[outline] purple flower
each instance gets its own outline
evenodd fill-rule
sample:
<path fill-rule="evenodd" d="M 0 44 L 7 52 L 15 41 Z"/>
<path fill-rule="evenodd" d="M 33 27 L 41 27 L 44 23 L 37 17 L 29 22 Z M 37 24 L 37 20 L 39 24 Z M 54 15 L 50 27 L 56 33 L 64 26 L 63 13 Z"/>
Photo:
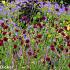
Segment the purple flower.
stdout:
<path fill-rule="evenodd" d="M 0 12 L 4 9 L 0 8 Z"/>
<path fill-rule="evenodd" d="M 62 14 L 60 13 L 59 11 L 57 14 L 58 16 Z"/>
<path fill-rule="evenodd" d="M 16 8 L 17 10 L 21 8 L 20 6 L 16 6 Z"/>
<path fill-rule="evenodd" d="M 32 2 L 34 0 L 28 0 L 28 2 Z"/>
<path fill-rule="evenodd" d="M 58 2 L 57 4 L 56 2 L 54 7 L 55 9 L 59 8 Z"/>
<path fill-rule="evenodd" d="M 35 3 L 38 3 L 38 0 L 34 0 Z"/>
<path fill-rule="evenodd" d="M 48 10 L 48 13 L 52 12 L 50 11 L 52 10 Z"/>
<path fill-rule="evenodd" d="M 29 2 L 33 2 L 37 3 L 39 1 L 37 0 L 26 0 Z"/>
<path fill-rule="evenodd" d="M 48 4 L 48 7 L 51 7 L 51 4 L 48 0 L 47 6 Z"/>
<path fill-rule="evenodd" d="M 23 36 L 24 36 L 24 39 L 28 38 L 27 37 L 25 33 Z"/>
<path fill-rule="evenodd" d="M 61 9 L 60 7 L 59 12 L 63 13 L 64 11 L 62 7 Z"/>
<path fill-rule="evenodd" d="M 2 20 L 0 20 L 0 25 L 3 23 L 5 22 Z"/>
<path fill-rule="evenodd" d="M 41 18 L 45 21 L 48 19 L 46 18 L 48 17 L 44 16 Z"/>
<path fill-rule="evenodd" d="M 22 20 L 26 20 L 25 21 L 27 20 L 27 16 L 22 16 Z"/>
<path fill-rule="evenodd" d="M 41 9 L 44 5 L 43 4 L 43 2 L 38 2 L 38 4 L 40 4 Z"/>

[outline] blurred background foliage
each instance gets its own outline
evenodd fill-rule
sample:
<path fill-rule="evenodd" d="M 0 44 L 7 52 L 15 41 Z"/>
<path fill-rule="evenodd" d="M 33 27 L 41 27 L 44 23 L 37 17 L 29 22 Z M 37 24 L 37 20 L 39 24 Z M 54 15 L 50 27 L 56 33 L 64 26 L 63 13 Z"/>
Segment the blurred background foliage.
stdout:
<path fill-rule="evenodd" d="M 70 4 L 70 0 L 38 0 L 41 1 L 47 1 L 56 2 L 60 3 L 60 1 L 63 1 L 65 3 Z M 4 0 L 6 1 L 11 2 L 11 1 L 15 1 L 17 0 Z M 3 0 L 1 0 L 0 1 L 5 1 Z"/>
<path fill-rule="evenodd" d="M 70 4 L 70 0 L 39 0 L 40 1 L 45 1 L 56 2 L 61 3 L 59 2 L 63 1 L 64 4 Z M 3 1 L 8 1 L 9 2 L 14 1 L 14 2 L 18 0 L 0 0 L 0 2 Z"/>

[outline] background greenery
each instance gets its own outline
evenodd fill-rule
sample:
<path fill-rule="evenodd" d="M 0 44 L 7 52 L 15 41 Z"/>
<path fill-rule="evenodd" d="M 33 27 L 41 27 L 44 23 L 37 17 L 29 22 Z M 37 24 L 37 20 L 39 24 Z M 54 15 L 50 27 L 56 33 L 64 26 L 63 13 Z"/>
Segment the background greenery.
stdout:
<path fill-rule="evenodd" d="M 59 3 L 61 2 L 59 1 L 63 1 L 65 3 L 70 4 L 70 0 L 38 0 L 41 1 L 51 1 L 55 2 L 55 1 Z M 14 0 L 0 0 L 1 1 L 9 1 L 7 2 L 16 1 Z"/>

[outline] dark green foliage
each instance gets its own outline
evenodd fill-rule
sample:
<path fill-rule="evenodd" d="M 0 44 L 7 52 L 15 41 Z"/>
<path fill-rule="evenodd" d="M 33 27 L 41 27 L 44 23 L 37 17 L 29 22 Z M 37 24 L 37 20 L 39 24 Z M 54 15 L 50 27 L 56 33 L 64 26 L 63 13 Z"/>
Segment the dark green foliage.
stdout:
<path fill-rule="evenodd" d="M 70 4 L 70 0 L 56 0 L 56 3 L 57 1 L 60 5 L 60 1 L 63 1 L 64 4 Z"/>
<path fill-rule="evenodd" d="M 41 12 L 39 9 L 39 4 L 36 4 L 36 6 L 34 6 L 35 3 L 34 2 L 30 3 L 27 3 L 27 1 L 24 7 L 24 3 L 21 7 L 20 12 L 21 12 L 23 13 L 18 16 L 20 17 L 19 20 L 22 16 L 26 16 L 30 19 L 38 13 L 36 12 Z"/>

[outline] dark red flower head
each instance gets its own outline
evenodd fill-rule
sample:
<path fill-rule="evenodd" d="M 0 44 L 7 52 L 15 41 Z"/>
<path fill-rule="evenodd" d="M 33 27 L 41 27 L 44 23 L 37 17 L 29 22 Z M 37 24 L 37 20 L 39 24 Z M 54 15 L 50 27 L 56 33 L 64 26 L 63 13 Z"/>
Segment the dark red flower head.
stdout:
<path fill-rule="evenodd" d="M 58 13 L 59 9 L 58 8 L 54 10 L 56 10 Z"/>
<path fill-rule="evenodd" d="M 9 38 L 5 37 L 4 36 L 3 41 L 7 41 L 8 39 Z"/>
<path fill-rule="evenodd" d="M 53 43 L 50 47 L 54 47 Z"/>
<path fill-rule="evenodd" d="M 38 22 L 37 26 L 41 28 L 43 27 L 40 22 L 39 24 Z"/>
<path fill-rule="evenodd" d="M 70 40 L 68 43 L 67 41 L 67 46 L 69 46 L 70 48 Z"/>
<path fill-rule="evenodd" d="M 3 40 L 0 40 L 0 46 L 3 46 Z"/>
<path fill-rule="evenodd" d="M 33 27 L 36 28 L 37 28 L 37 25 L 35 23 Z"/>
<path fill-rule="evenodd" d="M 42 38 L 42 34 L 38 34 L 37 37 L 38 38 Z"/>
<path fill-rule="evenodd" d="M 68 48 L 65 48 L 65 51 L 68 52 Z"/>
<path fill-rule="evenodd" d="M 9 27 L 6 25 L 5 24 L 3 28 L 6 29 Z"/>
<path fill-rule="evenodd" d="M 5 24 L 3 23 L 1 25 L 3 28 Z"/>
<path fill-rule="evenodd" d="M 50 48 L 52 51 L 55 51 L 55 49 L 54 45 L 51 45 Z"/>
<path fill-rule="evenodd" d="M 50 57 L 46 56 L 46 61 L 50 61 Z"/>
<path fill-rule="evenodd" d="M 15 41 L 17 40 L 17 37 L 13 37 L 12 40 Z"/>
<path fill-rule="evenodd" d="M 69 36 L 66 36 L 66 39 L 69 40 L 70 38 Z"/>
<path fill-rule="evenodd" d="M 69 69 L 70 67 L 70 62 L 68 65 Z"/>
<path fill-rule="evenodd" d="M 14 30 L 17 32 L 20 30 L 16 29 Z"/>
<path fill-rule="evenodd" d="M 59 46 L 60 50 L 64 51 L 62 50 L 64 50 L 63 45 L 61 45 Z"/>
<path fill-rule="evenodd" d="M 60 33 L 64 30 L 60 28 L 58 31 L 58 33 Z"/>
<path fill-rule="evenodd" d="M 64 26 L 64 29 L 67 30 L 67 26 Z"/>
<path fill-rule="evenodd" d="M 26 43 L 29 43 L 29 39 L 26 39 Z"/>
<path fill-rule="evenodd" d="M 23 30 L 23 34 L 27 33 L 26 32 L 26 30 Z"/>
<path fill-rule="evenodd" d="M 68 8 L 66 6 L 65 11 L 68 11 Z"/>
<path fill-rule="evenodd" d="M 42 20 L 45 20 L 47 18 L 44 16 L 43 15 Z"/>
<path fill-rule="evenodd" d="M 1 34 L 5 35 L 8 33 L 6 32 L 4 32 Z"/>
<path fill-rule="evenodd" d="M 18 48 L 17 47 L 17 45 L 14 45 L 14 49 Z"/>
<path fill-rule="evenodd" d="M 45 26 L 45 24 L 42 25 Z"/>
<path fill-rule="evenodd" d="M 30 51 L 28 51 L 28 55 L 31 56 L 32 54 L 32 52 Z"/>
<path fill-rule="evenodd" d="M 65 36 L 65 33 L 64 32 L 60 33 L 64 36 Z"/>

